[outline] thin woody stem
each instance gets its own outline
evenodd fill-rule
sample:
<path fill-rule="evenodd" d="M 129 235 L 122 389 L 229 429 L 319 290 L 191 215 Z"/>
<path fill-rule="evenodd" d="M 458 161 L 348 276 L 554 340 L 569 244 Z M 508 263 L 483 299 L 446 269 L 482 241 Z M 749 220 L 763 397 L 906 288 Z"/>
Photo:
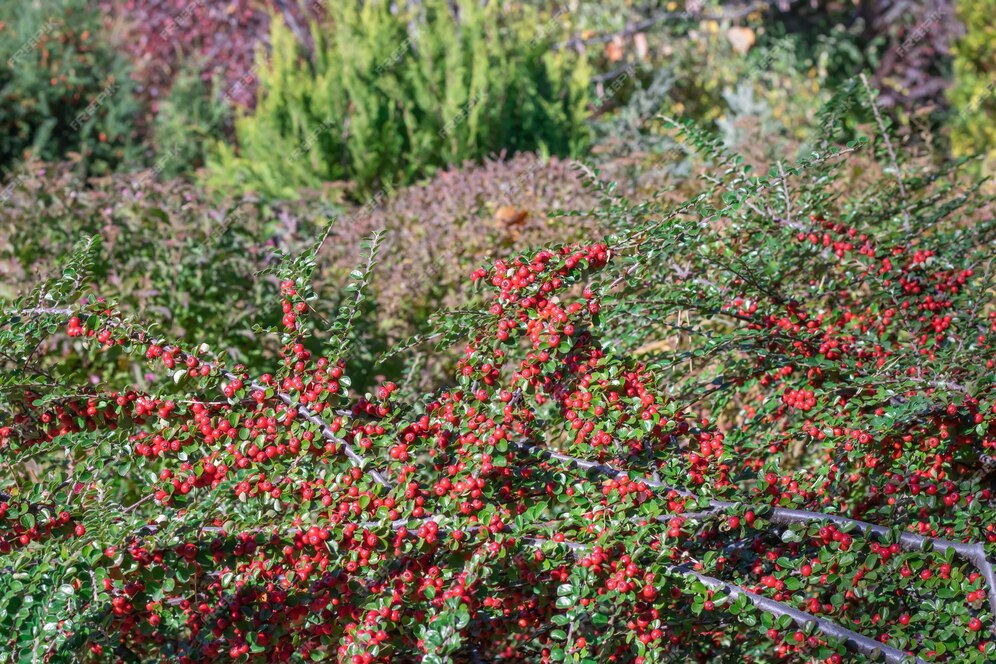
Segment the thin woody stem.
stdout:
<path fill-rule="evenodd" d="M 744 507 L 771 510 L 764 515 L 770 522 L 785 525 L 801 523 L 830 522 L 842 527 L 852 527 L 862 532 L 884 538 L 891 536 L 893 532 L 892 528 L 838 515 L 744 503 L 709 499 L 707 508 L 695 514 L 701 517 L 713 516 L 729 510 Z M 982 543 L 962 543 L 940 538 L 902 532 L 896 542 L 905 551 L 919 551 L 929 548 L 942 553 L 951 550 L 960 557 L 976 566 L 986 581 L 989 605 L 992 612 L 996 617 L 996 574 Z M 514 441 L 514 447 L 521 453 L 557 461 L 584 470 L 616 479 L 627 477 L 643 483 L 650 488 L 663 491 L 673 491 L 679 495 L 690 498 L 700 498 L 697 494 L 648 478 L 634 477 L 627 471 L 604 464 L 577 458 L 521 441 Z M 996 624 L 992 628 L 996 634 Z"/>

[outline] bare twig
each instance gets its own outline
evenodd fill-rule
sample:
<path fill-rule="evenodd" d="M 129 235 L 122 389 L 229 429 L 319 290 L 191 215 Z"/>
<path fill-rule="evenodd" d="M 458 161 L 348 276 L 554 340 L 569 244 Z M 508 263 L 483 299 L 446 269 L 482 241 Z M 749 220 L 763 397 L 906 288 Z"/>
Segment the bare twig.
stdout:
<path fill-rule="evenodd" d="M 925 664 L 925 660 L 919 657 L 912 658 L 905 652 L 883 644 L 878 641 L 854 632 L 828 620 L 796 609 L 788 605 L 748 591 L 736 585 L 705 575 L 693 570 L 673 566 L 670 571 L 694 578 L 711 589 L 723 591 L 733 598 L 744 597 L 755 607 L 778 617 L 787 616 L 800 628 L 812 624 L 820 632 L 843 643 L 848 649 L 873 659 L 880 654 L 888 664 L 903 664 L 912 661 L 918 664 Z"/>
<path fill-rule="evenodd" d="M 869 99 L 869 104 L 872 110 L 888 153 L 895 178 L 897 181 L 902 202 L 902 208 L 904 216 L 904 229 L 908 235 L 911 231 L 911 221 L 908 209 L 908 199 L 903 179 L 898 164 L 897 158 L 881 115 L 870 85 L 864 72 L 861 72 L 860 77 Z"/>
<path fill-rule="evenodd" d="M 765 516 L 770 522 L 781 524 L 829 522 L 842 527 L 851 527 L 863 532 L 884 538 L 894 533 L 891 528 L 838 515 L 775 507 L 752 505 L 737 502 L 708 499 L 708 508 L 696 514 L 703 517 L 714 516 L 732 509 L 743 507 L 766 508 L 771 510 Z M 987 557 L 983 545 L 978 543 L 962 543 L 940 538 L 918 535 L 904 531 L 899 536 L 897 544 L 906 551 L 920 551 L 928 547 L 942 553 L 949 550 L 976 566 L 987 582 L 987 595 L 992 612 L 996 617 L 996 573 Z M 616 479 L 624 477 L 642 482 L 650 488 L 668 492 L 673 491 L 678 495 L 697 499 L 701 498 L 691 491 L 667 485 L 653 479 L 634 477 L 627 471 L 603 464 L 584 460 L 523 442 L 518 441 L 513 443 L 517 450 L 523 453 L 559 461 L 586 471 L 600 474 Z M 996 634 L 996 623 L 992 628 Z"/>

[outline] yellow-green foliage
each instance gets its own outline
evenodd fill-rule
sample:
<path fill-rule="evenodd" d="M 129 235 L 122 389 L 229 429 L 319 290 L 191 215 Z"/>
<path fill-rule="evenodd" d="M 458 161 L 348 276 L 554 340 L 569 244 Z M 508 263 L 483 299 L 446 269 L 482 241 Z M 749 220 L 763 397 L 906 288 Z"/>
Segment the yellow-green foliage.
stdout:
<path fill-rule="evenodd" d="M 958 18 L 964 23 L 966 30 L 963 36 L 955 45 L 954 73 L 955 82 L 949 94 L 955 113 L 952 123 L 952 147 L 956 154 L 986 153 L 988 167 L 991 171 L 996 163 L 996 23 L 993 18 L 996 13 L 996 0 L 960 0 L 957 5 Z"/>
<path fill-rule="evenodd" d="M 309 61 L 291 31 L 278 19 L 273 22 L 270 53 L 258 60 L 259 98 L 255 111 L 236 120 L 237 147 L 219 145 L 210 163 L 213 185 L 284 196 L 299 187 L 317 187 L 323 182 L 348 178 L 357 183 L 362 193 L 381 185 L 409 182 L 440 167 L 500 152 L 535 150 L 560 155 L 575 155 L 586 147 L 589 70 L 583 56 L 550 47 L 552 40 L 566 31 L 561 16 L 543 17 L 525 8 L 509 14 L 496 1 L 458 0 L 456 15 L 446 0 L 418 2 L 417 15 L 402 9 L 393 14 L 388 0 L 330 3 L 326 22 L 312 25 L 314 49 Z"/>

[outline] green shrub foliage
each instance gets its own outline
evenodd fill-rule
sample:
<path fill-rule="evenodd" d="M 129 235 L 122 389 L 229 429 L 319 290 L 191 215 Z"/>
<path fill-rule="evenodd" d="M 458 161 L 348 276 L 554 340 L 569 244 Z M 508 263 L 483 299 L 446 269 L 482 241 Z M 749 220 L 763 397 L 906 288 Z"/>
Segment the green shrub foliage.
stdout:
<path fill-rule="evenodd" d="M 205 166 L 207 153 L 211 145 L 230 128 L 230 108 L 217 92 L 216 85 L 206 83 L 194 67 L 185 71 L 174 80 L 167 97 L 160 105 L 153 122 L 152 141 L 156 156 L 155 162 L 158 173 L 164 179 L 183 173 L 188 173 Z"/>
<path fill-rule="evenodd" d="M 413 399 L 390 380 L 363 394 L 351 389 L 350 376 L 366 362 L 352 343 L 367 289 L 383 238 L 373 234 L 336 310 L 318 315 L 311 281 L 325 234 L 295 256 L 276 254 L 267 272 L 278 282 L 270 304 L 278 321 L 253 328 L 281 350 L 264 372 L 226 358 L 225 346 L 178 343 L 91 288 L 95 244 L 84 241 L 65 260 L 61 274 L 3 308 L 0 367 L 0 632 L 5 654 L 48 661 L 105 660 L 414 662 L 673 662 L 710 660 L 784 662 L 888 661 L 989 662 L 994 660 L 996 512 L 990 469 L 996 438 L 993 206 L 954 166 L 937 169 L 889 157 L 882 178 L 863 176 L 859 187 L 838 182 L 848 161 L 867 149 L 865 140 L 753 172 L 692 126 L 680 126 L 676 138 L 713 161 L 707 190 L 680 203 L 632 202 L 592 176 L 593 216 L 610 230 L 604 241 L 551 245 L 493 260 L 470 274 L 482 301 L 444 316 L 431 340 L 460 350 L 450 387 Z M 144 362 L 144 373 L 131 378 L 114 367 Z M 234 320 L 232 339 L 253 322 Z"/>
<path fill-rule="evenodd" d="M 996 166 L 996 24 L 993 20 L 996 4 L 993 0 L 962 0 L 957 3 L 958 18 L 964 23 L 965 33 L 954 45 L 954 84 L 949 93 L 955 115 L 952 124 L 952 143 L 956 154 L 971 154 L 982 153 L 987 155 L 987 164 L 991 173 Z"/>
<path fill-rule="evenodd" d="M 172 338 L 225 346 L 230 355 L 253 370 L 265 370 L 275 349 L 250 333 L 231 339 L 231 332 L 249 319 L 264 321 L 270 308 L 259 309 L 276 291 L 276 284 L 262 272 L 272 262 L 274 250 L 299 252 L 332 216 L 336 220 L 320 255 L 312 284 L 320 299 L 315 305 L 322 315 L 331 315 L 342 295 L 341 284 L 354 268 L 362 244 L 373 231 L 384 230 L 382 252 L 395 258 L 376 264 L 359 336 L 370 346 L 370 359 L 388 344 L 431 332 L 430 315 L 447 307 L 464 307 L 476 296 L 465 276 L 487 259 L 556 240 L 597 237 L 600 231 L 592 219 L 550 219 L 556 209 L 571 206 L 586 208 L 598 201 L 597 193 L 586 189 L 572 162 L 524 154 L 443 171 L 427 183 L 404 187 L 360 205 L 325 203 L 320 193 L 268 205 L 246 198 L 232 197 L 218 201 L 182 179 L 159 182 L 153 171 L 80 179 L 68 168 L 28 164 L 20 177 L 6 184 L 0 212 L 0 235 L 11 241 L 0 245 L 0 297 L 12 298 L 32 280 L 59 273 L 59 260 L 80 236 L 100 235 L 101 241 L 92 272 L 93 284 L 132 315 L 157 319 Z M 434 386 L 449 376 L 452 357 L 441 354 L 420 368 L 418 385 Z M 162 175 L 183 159 L 170 159 L 168 149 L 160 158 Z M 377 370 L 396 380 L 402 367 L 394 362 Z M 372 376 L 353 373 L 354 382 L 367 386 Z M 126 366 L 121 371 L 134 373 L 139 367 Z"/>
<path fill-rule="evenodd" d="M 60 257 L 71 249 L 79 238 L 97 236 L 89 277 L 100 292 L 136 316 L 157 319 L 163 331 L 179 339 L 195 334 L 201 342 L 216 348 L 223 341 L 227 353 L 235 360 L 253 367 L 274 348 L 261 342 L 246 325 L 247 318 L 268 323 L 257 307 L 278 292 L 275 282 L 261 273 L 272 258 L 274 238 L 279 237 L 282 249 L 299 249 L 307 244 L 300 237 L 314 235 L 326 215 L 317 205 L 307 210 L 319 220 L 291 233 L 278 219 L 288 215 L 238 198 L 212 202 L 193 185 L 180 181 L 158 182 L 150 171 L 81 180 L 68 168 L 43 167 L 35 163 L 26 165 L 22 176 L 7 185 L 5 202 L 0 208 L 0 235 L 11 240 L 0 247 L 0 296 L 13 297 L 26 283 L 61 273 Z M 122 363 L 117 374 L 134 376 L 138 366 Z M 336 300 L 335 291 L 321 291 L 329 302 Z M 244 332 L 232 338 L 233 325 Z"/>
<path fill-rule="evenodd" d="M 505 12 L 498 2 L 430 0 L 398 6 L 385 0 L 329 3 L 327 22 L 312 24 L 313 49 L 308 59 L 291 30 L 278 20 L 273 22 L 269 53 L 261 53 L 250 77 L 259 77 L 259 99 L 254 111 L 236 121 L 237 147 L 219 145 L 213 164 L 213 183 L 219 187 L 236 187 L 272 195 L 344 178 L 352 179 L 363 192 L 380 186 L 406 182 L 443 166 L 492 155 L 505 148 L 511 151 L 539 150 L 558 155 L 575 154 L 585 148 L 588 74 L 584 58 L 570 51 L 551 49 L 554 35 L 562 33 L 560 16 L 546 17 L 531 11 Z"/>
<path fill-rule="evenodd" d="M 72 158 L 86 172 L 102 172 L 132 158 L 134 116 L 139 107 L 133 96 L 126 62 L 102 33 L 101 14 L 94 4 L 83 0 L 56 0 L 49 2 L 25 2 L 6 0 L 0 3 L 0 27 L 0 99 L 0 171 L 13 171 L 20 160 L 28 156 L 46 160 Z"/>

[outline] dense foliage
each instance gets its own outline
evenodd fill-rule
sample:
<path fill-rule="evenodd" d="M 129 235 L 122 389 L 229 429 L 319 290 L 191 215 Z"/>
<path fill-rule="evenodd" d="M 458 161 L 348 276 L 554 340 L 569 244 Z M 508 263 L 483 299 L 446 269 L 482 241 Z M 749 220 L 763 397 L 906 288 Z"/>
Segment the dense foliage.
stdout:
<path fill-rule="evenodd" d="M 834 185 L 849 160 L 872 145 L 861 140 L 843 149 L 823 145 L 801 163 L 777 163 L 759 177 L 692 126 L 681 126 L 671 136 L 713 160 L 708 189 L 680 203 L 631 202 L 595 177 L 588 181 L 598 201 L 588 213 L 608 234 L 603 242 L 555 245 L 506 256 L 472 272 L 482 302 L 441 319 L 434 343 L 462 348 L 451 386 L 415 399 L 390 380 L 362 395 L 350 389 L 350 374 L 368 370 L 355 357 L 354 332 L 383 239 L 374 233 L 338 309 L 323 316 L 310 282 L 327 235 L 267 269 L 280 284 L 256 333 L 280 347 L 267 370 L 250 370 L 193 336 L 180 345 L 89 285 L 97 240 L 84 241 L 65 260 L 63 273 L 4 309 L 0 511 L 0 622 L 8 650 L 22 657 L 201 661 L 233 658 L 373 661 L 699 661 L 721 651 L 729 661 L 858 661 L 877 652 L 888 661 L 990 662 L 994 656 L 996 505 L 988 472 L 996 437 L 994 380 L 993 219 L 991 202 L 952 168 L 893 162 L 894 145 L 879 137 L 885 173 L 850 193 Z M 140 381 L 116 370 L 136 360 L 145 364 Z"/>
<path fill-rule="evenodd" d="M 158 105 L 158 110 L 152 122 L 151 143 L 156 159 L 153 167 L 164 180 L 204 167 L 213 142 L 227 133 L 231 126 L 232 107 L 217 98 L 218 79 L 207 83 L 193 71 L 185 71 L 174 79 L 168 95 Z"/>
<path fill-rule="evenodd" d="M 39 159 L 64 158 L 74 154 L 84 171 L 103 171 L 118 165 L 130 157 L 134 138 L 131 117 L 138 107 L 134 99 L 126 62 L 110 44 L 97 37 L 102 25 L 100 12 L 85 0 L 56 0 L 52 2 L 0 2 L 3 13 L 0 17 L 0 123 L 0 172 L 15 172 L 20 160 L 29 155 Z"/>
<path fill-rule="evenodd" d="M 307 13 L 302 11 L 302 5 L 309 9 L 320 7 L 321 3 L 301 3 L 276 0 L 229 0 L 225 2 L 209 2 L 202 0 L 126 0 L 122 2 L 104 1 L 104 9 L 117 20 L 130 37 L 121 43 L 132 64 L 139 95 L 157 111 L 157 104 L 168 95 L 183 71 L 191 69 L 205 85 L 218 80 L 235 105 L 252 106 L 257 86 L 255 80 L 242 78 L 252 68 L 256 50 L 265 39 L 272 14 L 282 15 L 297 24 Z"/>
<path fill-rule="evenodd" d="M 991 116 L 990 33 L 986 3 L 922 2 L 915 0 L 869 0 L 856 9 L 848 2 L 783 3 L 771 0 L 743 3 L 612 0 L 597 4 L 534 0 L 458 10 L 457 3 L 404 3 L 400 14 L 384 14 L 388 3 L 319 2 L 163 0 L 23 2 L 0 1 L 0 44 L 6 59 L 19 62 L 0 73 L 6 117 L 0 171 L 15 171 L 23 156 L 78 160 L 84 171 L 127 170 L 158 165 L 160 177 L 194 173 L 215 152 L 215 184 L 290 196 L 298 184 L 313 187 L 356 173 L 361 190 L 377 190 L 378 180 L 404 182 L 466 159 L 490 156 L 501 149 L 577 155 L 593 141 L 587 117 L 611 113 L 643 87 L 667 73 L 667 113 L 719 124 L 729 140 L 774 154 L 803 139 L 815 109 L 858 71 L 869 71 L 886 107 L 896 109 L 909 129 L 917 128 L 946 150 L 950 127 L 955 150 L 966 153 L 986 145 Z M 259 164 L 269 145 L 281 145 L 288 155 L 280 167 Z M 327 131 L 336 122 L 351 116 L 352 130 Z M 350 110 L 326 91 L 330 85 L 355 106 Z M 231 119 L 238 114 L 246 115 L 238 137 Z M 269 93 L 258 86 L 265 70 L 270 74 Z M 270 101 L 258 114 L 252 110 L 264 97 Z M 950 108 L 943 93 L 952 81 Z"/>
<path fill-rule="evenodd" d="M 11 241 L 0 245 L 0 297 L 13 298 L 24 285 L 60 273 L 60 259 L 80 237 L 101 236 L 90 277 L 105 295 L 136 316 L 156 319 L 173 339 L 192 338 L 226 350 L 230 358 L 262 372 L 276 348 L 245 329 L 247 320 L 279 322 L 264 304 L 279 291 L 275 278 L 260 273 L 273 263 L 275 250 L 299 251 L 309 244 L 327 218 L 337 218 L 312 280 L 320 315 L 331 316 L 342 296 L 341 283 L 353 271 L 362 241 L 375 231 L 383 231 L 382 253 L 395 258 L 377 263 L 359 329 L 371 359 L 392 343 L 431 333 L 430 316 L 443 308 L 464 306 L 474 293 L 464 277 L 484 261 L 549 241 L 599 236 L 601 230 L 589 219 L 574 220 L 567 226 L 551 214 L 559 208 L 593 206 L 598 197 L 584 188 L 573 163 L 526 154 L 445 171 L 428 183 L 406 187 L 362 205 L 332 204 L 319 196 L 299 194 L 297 200 L 268 204 L 242 197 L 216 201 L 188 182 L 159 183 L 148 171 L 137 177 L 118 175 L 81 181 L 70 168 L 31 164 L 7 187 L 0 211 L 0 235 Z M 440 354 L 418 368 L 416 386 L 431 388 L 450 375 L 451 358 Z M 406 369 L 397 362 L 378 367 L 377 372 L 397 380 Z M 366 387 L 373 376 L 353 373 L 353 381 Z M 137 366 L 121 366 L 125 374 L 136 372 Z"/>
<path fill-rule="evenodd" d="M 252 114 L 236 120 L 237 150 L 221 145 L 212 180 L 220 186 L 235 186 L 272 195 L 347 177 L 365 190 L 407 181 L 450 163 L 482 158 L 505 148 L 515 151 L 542 149 L 560 155 L 577 153 L 584 146 L 588 75 L 583 59 L 550 49 L 553 35 L 559 32 L 556 18 L 544 21 L 532 11 L 516 17 L 493 2 L 461 1 L 458 13 L 445 0 L 432 0 L 418 4 L 416 13 L 399 10 L 389 2 L 377 0 L 359 7 L 345 2 L 327 7 L 333 29 L 325 31 L 313 23 L 314 52 L 309 63 L 304 63 L 301 44 L 281 20 L 272 24 L 270 53 L 257 62 L 260 98 Z M 269 159 L 275 152 L 284 158 Z"/>
<path fill-rule="evenodd" d="M 987 153 L 990 167 L 996 163 L 996 131 L 989 119 L 996 115 L 996 30 L 992 18 L 996 5 L 990 0 L 975 2 L 962 1 L 957 3 L 958 13 L 965 26 L 965 34 L 956 42 L 954 65 L 956 84 L 950 91 L 951 100 L 958 113 L 953 125 L 953 147 L 957 154 Z"/>
<path fill-rule="evenodd" d="M 222 661 L 691 663 L 996 662 L 996 283 L 996 210 L 986 157 L 956 162 L 957 155 L 991 151 L 994 113 L 991 3 L 954 0 L 688 0 L 413 0 L 104 0 L 0 1 L 0 379 L 0 662 Z"/>

